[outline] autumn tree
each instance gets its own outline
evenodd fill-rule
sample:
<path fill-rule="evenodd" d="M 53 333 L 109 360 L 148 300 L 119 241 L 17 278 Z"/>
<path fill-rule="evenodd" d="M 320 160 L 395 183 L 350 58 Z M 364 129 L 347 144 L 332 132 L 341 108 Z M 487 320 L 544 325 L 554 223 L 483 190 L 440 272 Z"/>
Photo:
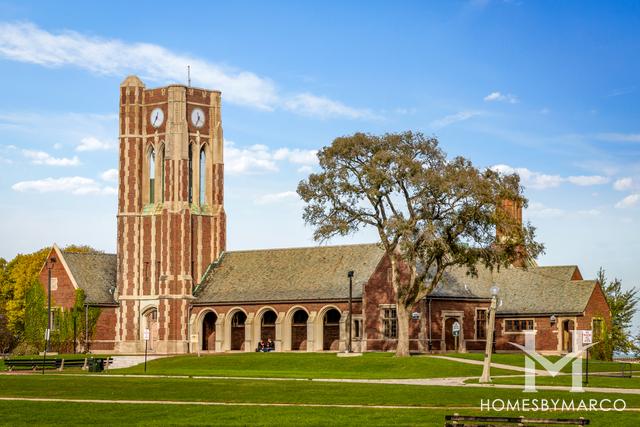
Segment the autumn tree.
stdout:
<path fill-rule="evenodd" d="M 635 315 L 637 311 L 637 305 L 639 301 L 638 289 L 634 287 L 627 289 L 623 289 L 621 280 L 614 278 L 612 281 L 607 279 L 605 270 L 601 267 L 597 274 L 597 280 L 600 284 L 604 293 L 610 308 L 611 314 L 611 323 L 607 345 L 608 349 L 605 349 L 606 356 L 611 357 L 611 353 L 633 354 L 640 351 L 640 342 L 637 343 L 630 330 Z"/>
<path fill-rule="evenodd" d="M 523 206 L 527 204 L 517 175 L 501 175 L 489 169 L 480 170 L 462 156 L 448 159 L 435 138 L 428 138 L 420 133 L 405 132 L 378 136 L 360 133 L 335 139 L 331 145 L 320 150 L 318 156 L 321 172 L 312 174 L 298 185 L 298 194 L 306 203 L 303 215 L 305 222 L 314 227 L 314 240 L 322 242 L 336 236 L 346 236 L 366 227 L 372 227 L 377 231 L 382 247 L 391 263 L 391 280 L 397 301 L 398 340 L 396 356 L 409 355 L 409 316 L 414 305 L 434 289 L 447 269 L 453 266 L 465 266 L 470 274 L 475 274 L 480 265 L 491 269 L 509 265 L 523 255 L 536 257 L 544 248 L 534 240 L 534 228 L 527 224 L 522 225 L 499 206 L 504 199 Z M 496 229 L 505 237 L 496 242 Z"/>

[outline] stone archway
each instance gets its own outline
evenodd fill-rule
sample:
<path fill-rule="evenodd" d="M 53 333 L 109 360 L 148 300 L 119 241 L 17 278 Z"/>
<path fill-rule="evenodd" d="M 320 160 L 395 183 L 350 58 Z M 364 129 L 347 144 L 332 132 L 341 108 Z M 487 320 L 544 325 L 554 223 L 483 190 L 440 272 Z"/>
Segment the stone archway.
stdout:
<path fill-rule="evenodd" d="M 273 341 L 280 338 L 276 336 L 276 321 L 278 316 L 276 312 L 270 309 L 268 309 L 262 313 L 260 324 L 260 339 L 266 342 L 269 338 Z"/>
<path fill-rule="evenodd" d="M 244 350 L 245 342 L 245 324 L 247 317 L 245 313 L 241 311 L 236 311 L 233 315 L 231 319 L 231 341 L 230 350 Z"/>
<path fill-rule="evenodd" d="M 307 324 L 309 316 L 305 309 L 299 308 L 291 316 L 291 351 L 306 351 L 308 346 L 308 324 Z"/>
<path fill-rule="evenodd" d="M 202 319 L 201 340 L 201 349 L 204 351 L 215 351 L 216 333 L 216 329 L 217 315 L 212 311 L 208 311 Z"/>
<path fill-rule="evenodd" d="M 323 318 L 322 341 L 322 349 L 325 351 L 335 351 L 339 350 L 340 340 L 340 324 L 341 314 L 336 308 L 331 308 L 325 312 Z"/>

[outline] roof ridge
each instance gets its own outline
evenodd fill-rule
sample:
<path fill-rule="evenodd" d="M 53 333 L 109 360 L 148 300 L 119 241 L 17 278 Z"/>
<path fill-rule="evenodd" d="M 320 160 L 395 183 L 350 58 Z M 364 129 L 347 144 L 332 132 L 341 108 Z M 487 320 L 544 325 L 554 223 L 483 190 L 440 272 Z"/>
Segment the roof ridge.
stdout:
<path fill-rule="evenodd" d="M 344 247 L 370 246 L 378 245 L 378 243 L 359 243 L 357 244 L 331 245 L 306 246 L 298 247 L 269 248 L 259 249 L 249 249 L 229 251 L 225 251 L 226 254 L 255 252 L 274 251 L 296 250 L 313 249 L 324 249 Z"/>
<path fill-rule="evenodd" d="M 69 255 L 67 254 L 76 255 L 102 255 L 115 256 L 118 255 L 114 253 L 94 252 L 85 252 L 65 251 L 60 251 L 65 255 Z"/>

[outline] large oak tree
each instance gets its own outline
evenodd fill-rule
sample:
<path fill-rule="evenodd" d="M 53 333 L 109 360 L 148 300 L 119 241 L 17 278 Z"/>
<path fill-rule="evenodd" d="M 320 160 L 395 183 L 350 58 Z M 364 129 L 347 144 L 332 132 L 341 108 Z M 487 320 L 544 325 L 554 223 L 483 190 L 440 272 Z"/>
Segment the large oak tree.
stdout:
<path fill-rule="evenodd" d="M 529 224 L 522 225 L 502 207 L 503 200 L 513 205 L 526 206 L 527 202 L 517 175 L 502 175 L 489 169 L 480 170 L 462 156 L 448 159 L 435 138 L 429 138 L 419 133 L 405 132 L 378 136 L 361 133 L 335 139 L 331 145 L 322 149 L 318 154 L 321 171 L 300 182 L 297 191 L 306 204 L 303 216 L 306 223 L 314 227 L 314 239 L 321 242 L 334 237 L 352 234 L 364 227 L 372 227 L 377 230 L 381 244 L 391 262 L 391 282 L 397 298 L 398 342 L 396 354 L 401 357 L 409 354 L 409 317 L 414 305 L 438 284 L 448 267 L 463 266 L 473 275 L 480 265 L 491 269 L 507 266 L 525 257 L 535 257 L 543 251 L 543 246 L 534 240 L 534 228 Z"/>

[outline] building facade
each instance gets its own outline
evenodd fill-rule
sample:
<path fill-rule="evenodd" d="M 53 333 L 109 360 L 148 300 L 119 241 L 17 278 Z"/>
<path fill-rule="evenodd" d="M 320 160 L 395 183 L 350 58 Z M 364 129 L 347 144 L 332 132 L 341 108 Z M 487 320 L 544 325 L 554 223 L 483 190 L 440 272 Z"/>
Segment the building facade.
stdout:
<path fill-rule="evenodd" d="M 130 76 L 120 85 L 119 176 L 116 255 L 64 253 L 55 244 L 50 256 L 60 260 L 53 268 L 52 298 L 56 307 L 63 310 L 74 306 L 76 289 L 84 290 L 86 307 L 100 307 L 100 317 L 88 345 L 93 352 L 140 353 L 146 346 L 153 352 L 165 354 L 236 351 L 254 351 L 260 341 L 272 338 L 277 351 L 338 351 L 346 349 L 350 334 L 354 351 L 387 351 L 396 348 L 397 318 L 388 258 L 377 244 L 226 252 L 226 220 L 224 208 L 224 176 L 221 92 L 176 85 L 148 90 L 136 76 Z M 415 305 L 410 323 L 411 350 L 420 352 L 484 351 L 491 284 L 500 286 L 495 343 L 497 351 L 514 351 L 509 342 L 522 343 L 525 330 L 536 330 L 538 350 L 554 353 L 571 352 L 571 338 L 577 329 L 605 330 L 610 321 L 610 311 L 598 282 L 583 279 L 577 266 L 543 267 L 523 264 L 493 272 L 480 268 L 477 276 L 469 276 L 461 269 L 451 269 L 432 293 Z M 351 325 L 349 329 L 349 271 L 354 271 Z M 511 205 L 512 215 L 521 220 L 521 208 Z M 41 280 L 46 289 L 48 268 L 42 267 Z"/>

